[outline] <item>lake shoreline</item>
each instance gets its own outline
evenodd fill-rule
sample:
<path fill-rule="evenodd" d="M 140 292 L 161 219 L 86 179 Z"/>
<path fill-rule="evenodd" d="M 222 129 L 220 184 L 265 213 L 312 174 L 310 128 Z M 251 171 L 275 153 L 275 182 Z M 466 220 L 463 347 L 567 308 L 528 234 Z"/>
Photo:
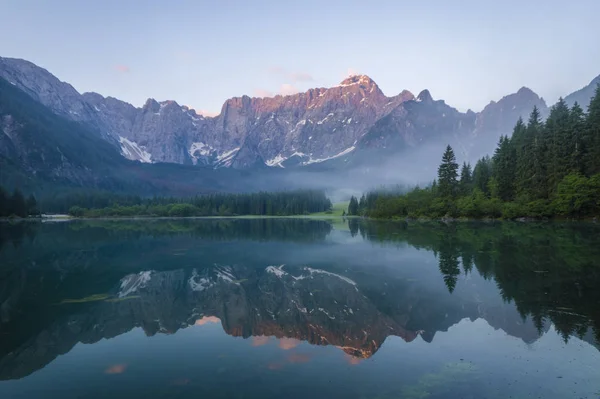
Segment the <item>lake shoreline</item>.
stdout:
<path fill-rule="evenodd" d="M 433 222 L 442 223 L 462 223 L 481 222 L 485 223 L 502 222 L 529 223 L 550 223 L 554 222 L 561 223 L 568 222 L 591 223 L 595 224 L 599 222 L 598 217 L 580 219 L 568 218 L 522 218 L 512 219 L 490 218 L 428 218 L 426 217 L 414 218 L 407 217 L 403 218 L 376 218 L 360 216 L 347 216 L 319 214 L 315 215 L 285 215 L 281 216 L 271 215 L 250 215 L 228 216 L 191 216 L 187 217 L 165 216 L 123 216 L 101 217 L 78 217 L 63 215 L 56 217 L 0 218 L 0 223 L 12 223 L 35 222 L 47 223 L 52 222 L 91 221 L 152 221 L 185 220 L 209 220 L 258 219 L 298 219 L 321 220 L 360 220 L 394 222 L 429 223 Z"/>

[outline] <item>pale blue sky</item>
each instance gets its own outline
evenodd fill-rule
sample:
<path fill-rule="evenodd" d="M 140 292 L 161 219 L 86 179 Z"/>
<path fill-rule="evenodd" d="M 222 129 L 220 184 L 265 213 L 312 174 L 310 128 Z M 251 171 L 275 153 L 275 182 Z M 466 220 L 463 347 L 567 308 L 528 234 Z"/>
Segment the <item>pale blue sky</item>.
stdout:
<path fill-rule="evenodd" d="M 416 94 L 427 87 L 434 97 L 462 110 L 479 110 L 491 101 L 527 85 L 550 102 L 583 86 L 600 73 L 600 0 L 592 0 L 416 1 L 348 1 L 326 0 L 289 1 L 179 0 L 163 1 L 103 0 L 0 0 L 0 56 L 27 59 L 45 68 L 80 91 L 94 91 L 119 98 L 140 107 L 148 96 L 161 100 L 172 99 L 197 109 L 218 112 L 226 99 L 233 96 L 283 92 L 335 85 L 351 70 L 371 76 L 388 96 L 407 88 Z"/>

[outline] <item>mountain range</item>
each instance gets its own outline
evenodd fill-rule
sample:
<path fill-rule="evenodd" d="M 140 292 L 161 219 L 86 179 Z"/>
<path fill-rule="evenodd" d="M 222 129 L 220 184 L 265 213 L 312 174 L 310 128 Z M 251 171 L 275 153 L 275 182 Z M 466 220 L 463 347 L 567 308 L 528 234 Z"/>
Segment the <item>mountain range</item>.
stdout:
<path fill-rule="evenodd" d="M 359 166 L 363 169 L 382 165 L 387 159 L 396 159 L 429 146 L 452 144 L 465 159 L 474 159 L 492 150 L 500 135 L 510 134 L 518 117 L 526 118 L 535 105 L 544 116 L 549 108 L 543 99 L 526 87 L 489 104 L 480 112 L 461 112 L 440 100 L 435 100 L 427 89 L 416 95 L 406 90 L 388 98 L 371 78 L 365 75 L 350 76 L 335 87 L 311 89 L 303 93 L 263 98 L 235 97 L 224 102 L 219 116 L 205 117 L 173 100 L 159 101 L 149 98 L 140 109 L 121 100 L 94 93 L 80 93 L 68 83 L 63 82 L 46 70 L 24 60 L 0 57 L 0 89 L 4 92 L 0 104 L 0 157 L 3 165 L 9 165 L 13 174 L 65 180 L 71 184 L 99 186 L 106 173 L 107 163 L 114 166 L 115 174 L 139 181 L 154 175 L 154 168 L 140 169 L 139 164 L 174 164 L 200 167 L 181 172 L 189 182 L 189 173 L 218 169 L 250 170 L 283 169 L 318 171 L 325 169 L 343 170 Z M 586 108 L 600 75 L 587 86 L 565 97 L 570 104 L 576 101 Z M 52 138 L 52 134 L 39 137 L 49 124 L 55 126 L 62 139 Z M 125 186 L 129 183 L 110 182 L 109 187 Z M 33 130 L 31 121 L 45 120 Z M 27 104 L 31 99 L 43 107 Z M 77 150 L 86 145 L 90 153 Z M 15 102 L 20 102 L 20 109 L 15 111 Z M 121 158 L 137 164 L 122 163 Z M 87 143 L 79 143 L 84 136 Z M 93 160 L 100 157 L 105 161 Z"/>

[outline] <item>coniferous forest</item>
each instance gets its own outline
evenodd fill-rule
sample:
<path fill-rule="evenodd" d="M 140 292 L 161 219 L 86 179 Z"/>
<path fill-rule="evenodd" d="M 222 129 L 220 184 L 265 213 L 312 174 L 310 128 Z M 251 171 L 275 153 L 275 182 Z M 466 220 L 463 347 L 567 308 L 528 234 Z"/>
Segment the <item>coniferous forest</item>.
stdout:
<path fill-rule="evenodd" d="M 157 197 L 145 199 L 138 197 L 126 197 L 123 202 L 116 198 L 107 203 L 100 201 L 94 201 L 93 197 L 88 198 L 79 205 L 71 206 L 68 211 L 71 216 L 80 217 L 129 217 L 140 216 L 173 217 L 216 216 L 227 216 L 246 215 L 277 216 L 300 215 L 329 211 L 332 206 L 331 202 L 322 191 L 312 190 L 296 190 L 298 191 L 277 192 L 273 193 L 263 192 L 247 194 L 217 194 L 205 195 L 188 198 L 175 198 Z M 93 203 L 103 203 L 105 206 L 94 206 Z"/>
<path fill-rule="evenodd" d="M 371 191 L 359 199 L 352 197 L 347 214 L 380 218 L 409 217 L 496 218 L 513 219 L 526 217 L 533 218 L 565 217 L 570 218 L 597 217 L 600 213 L 600 86 L 598 86 L 586 113 L 576 102 L 570 109 L 562 98 L 551 108 L 548 118 L 543 122 L 537 108 L 533 109 L 527 122 L 520 119 L 516 124 L 511 137 L 501 136 L 493 156 L 480 159 L 473 168 L 469 163 L 458 164 L 453 150 L 449 145 L 443 155 L 437 178 L 428 188 L 417 187 L 402 194 L 383 191 Z"/>
<path fill-rule="evenodd" d="M 16 189 L 11 194 L 1 187 L 0 188 L 0 217 L 26 217 L 32 215 L 36 215 L 39 213 L 37 207 L 37 202 L 34 196 L 30 195 L 26 198 L 20 190 Z"/>

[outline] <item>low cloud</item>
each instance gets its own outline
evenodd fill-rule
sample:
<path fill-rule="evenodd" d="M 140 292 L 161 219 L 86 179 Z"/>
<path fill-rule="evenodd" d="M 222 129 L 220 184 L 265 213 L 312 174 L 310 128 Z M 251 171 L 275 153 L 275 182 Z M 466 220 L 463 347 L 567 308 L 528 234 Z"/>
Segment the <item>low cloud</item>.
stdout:
<path fill-rule="evenodd" d="M 128 66 L 124 65 L 117 65 L 113 68 L 119 72 L 124 73 L 128 73 L 130 72 L 130 68 Z"/>

